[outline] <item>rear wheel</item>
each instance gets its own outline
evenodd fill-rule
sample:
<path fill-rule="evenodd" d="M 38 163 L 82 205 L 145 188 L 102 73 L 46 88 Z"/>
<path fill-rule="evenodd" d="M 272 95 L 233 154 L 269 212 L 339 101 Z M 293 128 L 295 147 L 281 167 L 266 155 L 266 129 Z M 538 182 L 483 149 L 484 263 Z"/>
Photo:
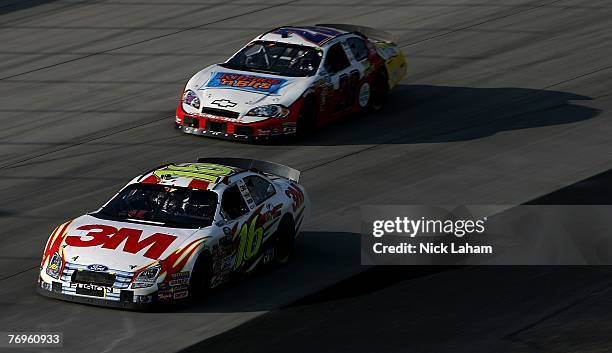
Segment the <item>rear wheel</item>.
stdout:
<path fill-rule="evenodd" d="M 282 219 L 276 232 L 276 242 L 274 256 L 274 263 L 277 265 L 284 265 L 290 262 L 293 256 L 295 249 L 295 227 L 293 219 L 287 216 Z"/>
<path fill-rule="evenodd" d="M 210 289 L 212 274 L 212 263 L 210 255 L 206 253 L 202 253 L 197 259 L 192 272 L 189 285 L 189 291 L 193 299 L 200 299 L 204 298 Z"/>
<path fill-rule="evenodd" d="M 299 137 L 304 137 L 309 135 L 313 133 L 316 126 L 317 108 L 315 99 L 310 96 L 305 99 L 305 100 L 300 109 L 298 116 L 296 128 L 296 135 Z"/>
<path fill-rule="evenodd" d="M 378 111 L 382 109 L 386 100 L 387 95 L 389 90 L 388 80 L 387 75 L 385 70 L 380 70 L 373 80 L 372 85 L 370 100 L 369 109 L 372 111 Z"/>

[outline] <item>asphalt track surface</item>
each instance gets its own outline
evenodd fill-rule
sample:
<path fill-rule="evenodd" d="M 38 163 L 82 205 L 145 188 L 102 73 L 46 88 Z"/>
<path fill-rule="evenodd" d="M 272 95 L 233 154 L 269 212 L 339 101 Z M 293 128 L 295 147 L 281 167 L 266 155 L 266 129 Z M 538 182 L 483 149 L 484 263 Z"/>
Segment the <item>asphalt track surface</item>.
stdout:
<path fill-rule="evenodd" d="M 65 331 L 64 350 L 75 352 L 145 351 L 152 352 L 176 351 L 223 332 L 359 272 L 359 206 L 363 204 L 451 203 L 466 204 L 519 204 L 612 167 L 612 85 L 612 6 L 609 1 L 548 0 L 462 1 L 168 1 L 143 0 L 77 1 L 11 1 L 0 3 L 0 331 Z M 133 176 L 164 162 L 194 160 L 200 156 L 255 157 L 298 167 L 312 200 L 313 215 L 298 243 L 299 252 L 291 265 L 218 291 L 207 301 L 170 313 L 133 313 L 54 301 L 35 295 L 34 288 L 42 247 L 55 225 L 97 207 Z M 304 141 L 273 146 L 255 146 L 184 135 L 172 129 L 173 109 L 183 84 L 198 69 L 226 58 L 255 35 L 280 24 L 357 23 L 392 31 L 408 59 L 408 77 L 391 95 L 383 112 L 337 124 Z M 451 288 L 457 293 L 476 291 L 484 298 L 506 298 L 493 314 L 504 321 L 475 320 L 473 324 L 491 328 L 490 336 L 529 335 L 533 324 L 608 286 L 611 269 L 574 270 L 508 269 L 504 272 L 464 269 L 407 281 L 405 287 L 418 294 L 418 307 L 399 307 L 408 317 L 415 311 L 423 318 L 446 297 L 439 292 Z M 422 345 L 441 351 L 459 348 L 433 334 L 440 321 L 422 319 L 423 329 L 430 328 L 431 336 L 420 335 Z M 468 315 L 468 308 L 479 310 L 478 301 L 456 301 L 438 315 Z M 457 331 L 465 339 L 484 332 L 477 331 Z M 518 351 L 533 351 L 539 347 L 519 346 Z M 391 294 L 385 301 L 400 300 Z M 401 349 L 410 351 L 410 341 Z"/>

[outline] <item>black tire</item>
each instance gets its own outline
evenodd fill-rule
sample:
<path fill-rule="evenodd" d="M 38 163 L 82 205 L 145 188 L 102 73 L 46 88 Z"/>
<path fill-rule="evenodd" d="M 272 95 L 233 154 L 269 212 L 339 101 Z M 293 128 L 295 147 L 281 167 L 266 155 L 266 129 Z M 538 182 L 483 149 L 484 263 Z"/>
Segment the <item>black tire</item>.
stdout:
<path fill-rule="evenodd" d="M 385 103 L 389 89 L 388 81 L 388 77 L 385 70 L 381 70 L 376 76 L 372 83 L 371 98 L 370 96 L 369 110 L 374 112 L 382 109 Z"/>
<path fill-rule="evenodd" d="M 212 273 L 212 262 L 210 254 L 206 253 L 202 253 L 197 259 L 192 272 L 189 285 L 189 292 L 192 299 L 201 299 L 205 297 L 210 290 L 211 281 Z"/>
<path fill-rule="evenodd" d="M 293 219 L 289 216 L 285 216 L 281 221 L 276 232 L 276 241 L 274 255 L 274 264 L 278 266 L 285 265 L 290 262 L 295 251 L 295 227 Z"/>
<path fill-rule="evenodd" d="M 296 127 L 296 135 L 301 138 L 310 135 L 314 132 L 316 127 L 317 110 L 316 100 L 312 96 L 308 96 L 305 100 L 303 104 L 300 109 L 298 116 Z"/>

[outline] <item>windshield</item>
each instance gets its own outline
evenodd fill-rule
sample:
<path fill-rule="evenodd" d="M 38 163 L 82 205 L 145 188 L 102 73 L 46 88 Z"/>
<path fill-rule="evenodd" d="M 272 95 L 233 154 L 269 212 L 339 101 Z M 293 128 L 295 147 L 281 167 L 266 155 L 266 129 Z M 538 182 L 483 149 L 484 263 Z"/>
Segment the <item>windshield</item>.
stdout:
<path fill-rule="evenodd" d="M 124 189 L 98 212 L 91 215 L 106 219 L 149 222 L 167 226 L 187 228 L 196 228 L 210 226 L 213 221 L 217 203 L 217 194 L 211 191 L 197 190 L 181 187 L 166 186 L 153 184 L 131 184 Z"/>
<path fill-rule="evenodd" d="M 301 77 L 314 75 L 319 66 L 321 59 L 322 51 L 312 47 L 276 42 L 257 41 L 248 45 L 221 66 L 232 69 L 267 73 L 280 75 Z"/>

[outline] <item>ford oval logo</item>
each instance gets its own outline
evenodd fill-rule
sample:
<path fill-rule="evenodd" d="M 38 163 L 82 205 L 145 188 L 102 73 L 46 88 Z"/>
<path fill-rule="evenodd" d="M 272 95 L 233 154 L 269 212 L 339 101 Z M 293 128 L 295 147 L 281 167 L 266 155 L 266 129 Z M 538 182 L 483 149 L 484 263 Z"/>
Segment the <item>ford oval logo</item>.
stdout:
<path fill-rule="evenodd" d="M 87 266 L 87 269 L 94 271 L 101 272 L 107 271 L 108 269 L 109 268 L 105 266 L 100 264 L 93 264 Z"/>

